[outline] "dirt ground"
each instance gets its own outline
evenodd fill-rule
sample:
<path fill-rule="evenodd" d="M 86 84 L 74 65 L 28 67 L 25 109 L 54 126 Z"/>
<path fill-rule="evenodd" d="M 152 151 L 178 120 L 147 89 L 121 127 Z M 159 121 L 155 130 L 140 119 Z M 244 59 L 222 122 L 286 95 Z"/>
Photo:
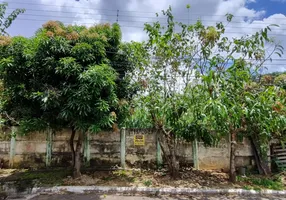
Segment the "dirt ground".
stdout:
<path fill-rule="evenodd" d="M 130 170 L 120 170 L 105 172 L 90 172 L 83 175 L 79 179 L 74 179 L 70 177 L 63 179 L 63 185 L 93 185 L 108 186 L 131 187 L 145 187 L 166 188 L 170 187 L 191 188 L 215 188 L 219 189 L 234 188 L 253 189 L 256 190 L 267 189 L 282 190 L 286 188 L 286 173 L 278 174 L 266 177 L 257 175 L 251 175 L 247 177 L 237 177 L 237 184 L 233 184 L 228 181 L 228 174 L 211 170 L 195 170 L 191 168 L 189 169 L 185 169 L 180 172 L 180 177 L 174 180 L 166 171 L 158 171 L 134 169 Z"/>
<path fill-rule="evenodd" d="M 101 171 L 88 170 L 83 172 L 82 176 L 77 179 L 73 179 L 70 175 L 72 170 L 62 169 L 57 169 L 46 171 L 10 170 L 0 170 L 0 182 L 19 180 L 38 180 L 38 186 L 72 185 L 83 186 L 88 185 L 128 187 L 145 187 L 166 188 L 170 187 L 191 188 L 214 188 L 219 189 L 232 188 L 255 189 L 255 190 L 268 189 L 281 190 L 286 189 L 286 173 L 277 174 L 269 177 L 265 177 L 257 175 L 252 175 L 245 177 L 237 177 L 237 184 L 233 184 L 228 181 L 228 175 L 222 172 L 207 170 L 196 170 L 189 168 L 190 169 L 185 169 L 180 172 L 180 176 L 176 179 L 171 178 L 167 172 L 163 170 L 158 171 L 150 170 L 131 169 L 127 170 Z"/>
<path fill-rule="evenodd" d="M 121 170 L 106 172 L 93 172 L 85 174 L 78 179 L 72 179 L 71 177 L 67 177 L 64 181 L 64 185 L 89 185 L 112 186 L 120 186 L 125 187 L 129 186 L 144 187 L 176 187 L 199 188 L 227 188 L 231 185 L 227 180 L 228 176 L 224 173 L 219 173 L 214 171 L 210 171 L 184 170 L 180 175 L 177 180 L 171 178 L 166 171 L 159 171 L 132 169 L 134 170 Z"/>

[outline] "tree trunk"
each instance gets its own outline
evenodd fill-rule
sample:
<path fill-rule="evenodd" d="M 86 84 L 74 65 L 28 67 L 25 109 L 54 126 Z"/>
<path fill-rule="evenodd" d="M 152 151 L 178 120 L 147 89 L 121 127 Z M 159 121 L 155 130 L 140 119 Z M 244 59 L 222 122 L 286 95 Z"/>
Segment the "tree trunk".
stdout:
<path fill-rule="evenodd" d="M 177 159 L 176 150 L 176 140 L 175 136 L 171 135 L 168 136 L 164 134 L 160 135 L 165 137 L 166 145 L 164 146 L 162 143 L 162 137 L 160 138 L 159 136 L 159 141 L 163 154 L 164 157 L 167 163 L 168 168 L 171 176 L 173 179 L 177 179 L 179 176 L 179 170 L 180 168 L 179 163 Z M 168 151 L 164 148 L 167 147 Z"/>
<path fill-rule="evenodd" d="M 235 148 L 236 142 L 235 137 L 236 137 L 234 133 L 231 133 L 231 141 L 230 156 L 230 164 L 229 179 L 230 182 L 235 183 L 236 181 L 236 176 L 235 161 Z"/>
<path fill-rule="evenodd" d="M 170 153 L 171 164 L 170 168 L 172 178 L 177 179 L 179 176 L 179 168 L 180 170 L 178 159 L 177 161 L 176 148 L 175 141 L 173 142 L 169 145 Z"/>
<path fill-rule="evenodd" d="M 79 133 L 78 139 L 75 152 L 75 162 L 73 172 L 73 178 L 77 178 L 81 176 L 81 171 L 80 173 L 81 165 L 81 154 L 83 139 L 83 134 L 84 133 L 80 132 Z"/>
<path fill-rule="evenodd" d="M 71 165 L 72 163 L 72 168 L 74 168 L 75 164 L 75 154 L 74 143 L 74 139 L 76 132 L 75 128 L 73 127 L 72 126 L 72 131 L 70 139 L 70 145 L 72 156 L 72 161 Z"/>

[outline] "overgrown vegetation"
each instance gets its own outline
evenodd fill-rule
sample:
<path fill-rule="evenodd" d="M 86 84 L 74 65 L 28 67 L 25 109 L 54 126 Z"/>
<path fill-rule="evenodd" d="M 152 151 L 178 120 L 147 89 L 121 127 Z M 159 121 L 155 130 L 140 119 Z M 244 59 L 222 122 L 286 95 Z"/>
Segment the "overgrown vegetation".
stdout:
<path fill-rule="evenodd" d="M 268 189 L 275 190 L 284 190 L 285 188 L 285 187 L 281 180 L 281 177 L 268 178 L 266 177 L 257 177 L 253 176 L 247 177 L 242 177 L 238 176 L 237 178 L 239 183 L 241 183 L 242 184 L 244 189 L 251 190 L 251 189 L 256 190 Z"/>
<path fill-rule="evenodd" d="M 272 54 L 266 56 L 265 44 L 273 46 L 273 52 L 281 56 L 283 48 L 268 37 L 268 32 L 271 31 L 271 25 L 252 35 L 238 38 L 229 38 L 224 36 L 226 28 L 223 23 L 217 23 L 213 26 L 204 26 L 200 20 L 193 24 L 185 24 L 174 21 L 171 8 L 163 12 L 163 16 L 167 18 L 167 27 L 158 22 L 145 25 L 145 29 L 149 37 L 147 41 L 137 48 L 139 60 L 144 60 L 138 69 L 138 77 L 141 84 L 141 93 L 133 100 L 137 106 L 138 116 L 142 115 L 141 110 L 146 112 L 144 120 L 147 116 L 152 125 L 157 129 L 162 150 L 170 172 L 177 179 L 180 166 L 177 157 L 177 142 L 181 139 L 188 141 L 200 140 L 209 146 L 227 135 L 231 137 L 230 166 L 230 180 L 234 183 L 236 179 L 235 158 L 235 149 L 237 138 L 246 137 L 251 140 L 256 153 L 256 160 L 260 172 L 265 174 L 269 173 L 265 159 L 267 148 L 270 140 L 275 137 L 280 137 L 286 127 L 285 108 L 285 91 L 281 85 L 274 86 L 270 85 L 256 84 L 252 82 L 253 74 L 257 74 L 265 62 Z M 230 24 L 233 15 L 227 15 L 227 19 Z"/>
<path fill-rule="evenodd" d="M 112 127 L 117 132 L 121 126 L 132 128 L 155 128 L 164 157 L 173 178 L 180 178 L 180 164 L 178 160 L 177 145 L 180 140 L 191 141 L 199 140 L 210 146 L 228 135 L 231 139 L 229 177 L 232 182 L 236 181 L 235 151 L 238 138 L 246 138 L 250 140 L 255 153 L 256 164 L 260 173 L 269 174 L 266 154 L 271 139 L 285 140 L 286 126 L 286 78 L 285 74 L 274 74 L 261 76 L 259 72 L 265 62 L 275 53 L 281 57 L 284 48 L 268 37 L 272 24 L 254 34 L 235 38 L 225 37 L 226 26 L 220 22 L 208 27 L 199 20 L 193 24 L 186 24 L 175 21 L 171 7 L 161 13 L 167 20 L 167 27 L 158 21 L 144 26 L 149 40 L 142 42 L 122 43 L 119 24 L 101 24 L 90 27 L 67 25 L 57 21 L 48 21 L 31 38 L 7 36 L 6 30 L 23 10 L 17 9 L 5 18 L 6 4 L 0 4 L 0 42 L 1 114 L 7 127 L 19 126 L 18 133 L 27 134 L 34 131 L 57 130 L 65 128 L 71 128 L 70 145 L 72 156 L 73 177 L 80 177 L 82 143 L 87 132 L 95 133 L 103 129 Z M 267 179 L 247 179 L 251 184 L 279 188 L 279 185 Z M 117 171 L 113 175 L 131 182 L 126 171 Z M 147 179 L 142 183 L 146 186 L 154 185 L 153 181 Z M 266 45 L 274 48 L 269 56 L 265 50 Z M 227 22 L 231 23 L 233 16 L 227 13 Z M 76 148 L 73 142 L 77 139 Z"/>

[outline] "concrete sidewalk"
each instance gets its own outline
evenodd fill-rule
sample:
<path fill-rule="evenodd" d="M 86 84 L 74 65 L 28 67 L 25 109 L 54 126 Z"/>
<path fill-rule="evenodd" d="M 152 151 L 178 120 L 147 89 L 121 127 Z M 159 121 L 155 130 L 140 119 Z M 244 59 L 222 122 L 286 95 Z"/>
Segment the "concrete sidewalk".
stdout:
<path fill-rule="evenodd" d="M 45 193 L 50 193 L 54 194 L 59 193 L 77 193 L 77 194 L 93 192 L 93 193 L 110 194 L 133 194 L 156 195 L 196 195 L 200 194 L 209 195 L 222 195 L 220 194 L 229 195 L 284 195 L 286 198 L 286 190 L 281 191 L 273 190 L 264 190 L 258 191 L 254 190 L 234 189 L 211 189 L 181 188 L 160 188 L 138 187 L 119 187 L 97 186 L 56 186 L 58 187 L 44 188 L 33 188 L 30 194 Z"/>
<path fill-rule="evenodd" d="M 17 196 L 22 195 L 22 197 L 17 199 L 49 200 L 60 199 L 87 200 L 91 199 L 100 200 L 144 200 L 179 200 L 192 199 L 197 200 L 208 199 L 213 200 L 218 199 L 229 200 L 227 199 L 236 200 L 240 199 L 244 200 L 257 199 L 264 200 L 273 199 L 282 200 L 286 200 L 286 191 L 264 190 L 260 191 L 237 189 L 206 189 L 184 188 L 160 188 L 138 187 L 114 187 L 92 186 L 57 186 L 59 187 L 41 188 L 34 188 L 25 194 L 10 193 L 9 197 L 11 198 Z"/>
<path fill-rule="evenodd" d="M 205 196 L 201 195 L 183 196 L 177 196 L 173 197 L 167 196 L 149 197 L 143 196 L 131 196 L 113 195 L 109 195 L 87 194 L 67 194 L 59 195 L 61 194 L 58 194 L 54 195 L 40 195 L 30 199 L 33 200 L 191 200 L 189 199 L 196 200 L 286 200 L 286 197 L 270 196 L 261 196 L 253 195 L 255 196 L 248 195 L 250 196 L 228 195 L 223 195 Z"/>

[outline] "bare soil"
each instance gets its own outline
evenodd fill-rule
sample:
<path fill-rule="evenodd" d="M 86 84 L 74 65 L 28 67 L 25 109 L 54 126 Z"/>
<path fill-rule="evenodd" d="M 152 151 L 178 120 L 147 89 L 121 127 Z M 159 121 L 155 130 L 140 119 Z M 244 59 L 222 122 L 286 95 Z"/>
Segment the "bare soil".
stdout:
<path fill-rule="evenodd" d="M 222 172 L 210 170 L 195 170 L 191 168 L 181 170 L 180 176 L 174 179 L 164 170 L 157 171 L 151 170 L 131 169 L 125 170 L 103 171 L 85 170 L 80 178 L 74 179 L 71 177 L 72 171 L 68 169 L 56 169 L 32 171 L 26 170 L 0 169 L 0 182 L 26 180 L 37 180 L 37 186 L 48 186 L 71 185 L 83 186 L 87 185 L 129 187 L 149 187 L 166 188 L 170 187 L 191 188 L 212 188 L 221 189 L 234 188 L 253 189 L 257 190 L 264 189 L 272 189 L 279 190 L 286 189 L 286 172 L 267 177 L 256 175 L 250 175 L 246 177 L 238 177 L 237 183 L 233 184 L 228 181 L 228 174 Z"/>
<path fill-rule="evenodd" d="M 203 188 L 228 188 L 241 187 L 238 185 L 233 185 L 228 182 L 228 175 L 224 173 L 213 171 L 192 170 L 192 169 L 183 170 L 178 178 L 174 180 L 169 175 L 166 171 L 139 170 L 138 170 L 135 169 L 131 170 L 121 170 L 105 172 L 92 172 L 84 175 L 78 179 L 72 179 L 71 177 L 67 177 L 64 181 L 64 185 L 90 185 L 111 186 L 132 187 L 130 186 L 143 187 L 170 187 Z"/>

